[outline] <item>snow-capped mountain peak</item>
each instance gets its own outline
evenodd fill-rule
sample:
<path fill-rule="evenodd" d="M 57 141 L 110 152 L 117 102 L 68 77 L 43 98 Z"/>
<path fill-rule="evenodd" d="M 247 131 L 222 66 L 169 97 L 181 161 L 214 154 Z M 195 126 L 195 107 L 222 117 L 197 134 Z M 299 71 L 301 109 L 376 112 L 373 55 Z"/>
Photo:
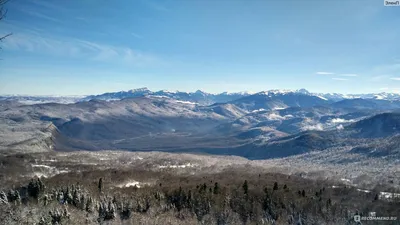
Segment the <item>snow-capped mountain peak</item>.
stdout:
<path fill-rule="evenodd" d="M 294 90 L 288 89 L 271 89 L 273 90 L 269 90 L 256 93 L 256 94 L 261 95 L 268 95 L 266 96 L 275 95 L 281 95 L 292 94 L 296 94 L 311 95 L 311 93 L 305 89 Z"/>
<path fill-rule="evenodd" d="M 254 92 L 249 91 L 233 92 L 229 92 L 225 91 L 227 92 L 223 92 L 218 95 L 241 95 L 246 96 L 251 95 L 256 93 Z"/>
<path fill-rule="evenodd" d="M 61 102 L 59 103 L 67 102 L 88 101 L 93 99 L 111 101 L 127 98 L 141 97 L 150 95 L 157 96 L 164 96 L 183 101 L 195 102 L 201 105 L 210 105 L 216 103 L 224 103 L 236 100 L 245 97 L 249 97 L 253 95 L 258 96 L 265 96 L 269 98 L 285 96 L 288 97 L 293 95 L 314 96 L 326 101 L 331 101 L 335 102 L 347 99 L 355 99 L 359 98 L 364 99 L 385 100 L 392 101 L 400 101 L 400 93 L 388 93 L 384 92 L 378 93 L 356 94 L 326 93 L 316 93 L 310 92 L 304 88 L 296 90 L 284 89 L 275 89 L 252 93 L 247 91 L 239 92 L 224 92 L 217 94 L 213 94 L 198 90 L 194 92 L 187 92 L 164 90 L 156 91 L 156 92 L 149 90 L 146 86 L 141 88 L 138 88 L 127 91 L 111 92 L 98 95 L 82 96 L 81 97 L 75 96 L 31 96 L 9 95 L 0 96 L 0 100 L 14 100 L 25 104 L 28 102 L 31 104 L 47 102 Z"/>
<path fill-rule="evenodd" d="M 210 94 L 203 91 L 199 90 L 198 90 L 194 93 L 196 94 L 200 94 L 206 96 L 204 95 L 208 95 Z"/>
<path fill-rule="evenodd" d="M 172 94 L 176 94 L 180 92 L 181 91 L 175 90 L 176 91 L 166 90 L 161 90 L 160 92 Z"/>
<path fill-rule="evenodd" d="M 296 91 L 298 93 L 309 95 L 311 94 L 309 91 L 303 88 Z"/>

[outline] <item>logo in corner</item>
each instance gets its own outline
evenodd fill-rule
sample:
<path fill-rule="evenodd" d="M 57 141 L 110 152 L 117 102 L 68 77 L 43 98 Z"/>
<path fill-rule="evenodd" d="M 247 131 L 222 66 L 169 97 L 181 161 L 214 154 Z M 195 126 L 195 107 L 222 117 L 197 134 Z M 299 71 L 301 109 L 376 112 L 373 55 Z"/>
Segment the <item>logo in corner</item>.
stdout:
<path fill-rule="evenodd" d="M 398 0 L 384 0 L 384 6 L 400 6 L 400 1 Z"/>

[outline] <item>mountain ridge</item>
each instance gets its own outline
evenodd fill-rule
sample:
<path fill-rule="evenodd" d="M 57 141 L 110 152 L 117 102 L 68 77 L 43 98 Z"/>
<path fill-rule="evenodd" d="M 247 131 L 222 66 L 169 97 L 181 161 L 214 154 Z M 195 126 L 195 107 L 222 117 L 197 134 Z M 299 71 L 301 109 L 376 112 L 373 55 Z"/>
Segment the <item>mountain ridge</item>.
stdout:
<path fill-rule="evenodd" d="M 89 101 L 95 99 L 109 101 L 118 100 L 126 98 L 130 98 L 148 96 L 161 96 L 173 98 L 179 100 L 193 102 L 203 105 L 209 105 L 217 103 L 224 103 L 232 101 L 252 95 L 281 96 L 289 94 L 294 94 L 312 96 L 316 96 L 323 100 L 334 101 L 340 101 L 346 99 L 357 99 L 355 98 L 382 100 L 395 101 L 400 100 L 400 94 L 383 92 L 377 93 L 355 94 L 327 93 L 318 93 L 310 92 L 303 88 L 295 90 L 287 89 L 273 89 L 264 91 L 256 92 L 240 91 L 242 92 L 232 92 L 210 93 L 199 90 L 192 92 L 177 91 L 164 90 L 152 91 L 146 87 L 142 87 L 125 91 L 107 92 L 101 94 L 81 96 L 75 95 L 66 96 L 46 95 L 39 96 L 21 95 L 0 95 L 0 100 L 17 101 L 24 104 L 33 104 L 53 102 L 67 104 L 82 101 Z"/>

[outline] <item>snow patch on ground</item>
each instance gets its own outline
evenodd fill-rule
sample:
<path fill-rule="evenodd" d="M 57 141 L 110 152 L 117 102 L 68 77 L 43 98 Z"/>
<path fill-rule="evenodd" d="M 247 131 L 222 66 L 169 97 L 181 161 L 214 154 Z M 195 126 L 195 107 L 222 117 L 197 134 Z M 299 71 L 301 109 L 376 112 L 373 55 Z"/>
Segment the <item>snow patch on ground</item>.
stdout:
<path fill-rule="evenodd" d="M 358 189 L 357 190 L 357 191 L 366 193 L 370 193 L 371 191 L 370 190 Z"/>
<path fill-rule="evenodd" d="M 258 93 L 258 94 L 263 95 L 268 95 L 266 96 L 275 95 L 283 95 L 291 93 L 292 93 L 296 92 L 292 90 L 287 90 L 281 89 L 283 90 L 276 89 L 275 90 L 263 91 Z"/>
<path fill-rule="evenodd" d="M 268 119 L 271 120 L 282 120 L 285 118 L 277 114 L 273 113 L 269 115 L 268 114 Z"/>
<path fill-rule="evenodd" d="M 161 165 L 157 167 L 160 168 L 162 169 L 165 168 L 187 168 L 196 167 L 197 165 L 189 163 L 181 165 Z"/>
<path fill-rule="evenodd" d="M 65 169 L 60 170 L 53 166 L 51 166 L 40 164 L 33 164 L 31 165 L 33 170 L 32 177 L 44 177 L 46 178 L 55 176 L 59 174 L 67 173 L 71 172 L 69 170 Z"/>
<path fill-rule="evenodd" d="M 37 168 L 42 168 L 51 169 L 55 169 L 55 167 L 53 167 L 46 165 L 32 165 L 32 167 Z"/>
<path fill-rule="evenodd" d="M 197 103 L 186 101 L 176 100 L 177 103 L 190 104 L 195 105 L 199 103 Z"/>
<path fill-rule="evenodd" d="M 141 182 L 133 180 L 130 180 L 130 181 L 122 183 L 123 184 L 116 185 L 117 187 L 122 188 L 135 187 L 140 188 L 144 188 L 142 187 L 151 185 L 149 183 Z"/>
<path fill-rule="evenodd" d="M 152 96 L 147 96 L 151 98 L 151 97 L 158 98 L 168 98 L 169 100 L 169 97 L 168 96 L 154 95 L 150 95 Z"/>
<path fill-rule="evenodd" d="M 345 127 L 341 124 L 335 128 L 338 130 L 343 130 L 344 128 Z"/>
<path fill-rule="evenodd" d="M 329 100 L 327 98 L 320 96 L 316 95 L 318 96 L 315 96 L 323 100 Z"/>
<path fill-rule="evenodd" d="M 353 120 L 347 120 L 340 118 L 335 118 L 330 121 L 330 122 L 335 124 L 336 123 L 350 123 L 355 121 Z"/>
<path fill-rule="evenodd" d="M 266 115 L 266 118 L 269 120 L 275 121 L 280 120 L 284 120 L 288 119 L 293 118 L 293 115 L 288 115 L 282 116 L 276 113 L 272 113 L 268 115 Z"/>
<path fill-rule="evenodd" d="M 48 177 L 47 174 L 39 172 L 35 172 L 34 174 L 33 172 L 33 177 L 37 177 L 41 178 L 42 177 L 47 178 Z"/>
<path fill-rule="evenodd" d="M 322 131 L 323 129 L 323 125 L 319 123 L 315 124 L 309 125 L 305 125 L 301 128 L 303 131 L 310 130 L 317 130 Z"/>
<path fill-rule="evenodd" d="M 342 181 L 346 182 L 351 183 L 351 180 L 345 178 L 341 178 L 341 182 Z"/>
<path fill-rule="evenodd" d="M 253 113 L 265 111 L 267 111 L 267 110 L 263 108 L 259 108 L 261 109 L 253 110 L 252 113 Z"/>
<path fill-rule="evenodd" d="M 379 197 L 381 199 L 387 199 L 400 198 L 400 193 L 383 192 L 382 192 L 380 192 Z"/>
<path fill-rule="evenodd" d="M 43 161 L 50 162 L 57 162 L 57 160 L 53 159 L 48 159 L 50 160 L 45 160 Z"/>

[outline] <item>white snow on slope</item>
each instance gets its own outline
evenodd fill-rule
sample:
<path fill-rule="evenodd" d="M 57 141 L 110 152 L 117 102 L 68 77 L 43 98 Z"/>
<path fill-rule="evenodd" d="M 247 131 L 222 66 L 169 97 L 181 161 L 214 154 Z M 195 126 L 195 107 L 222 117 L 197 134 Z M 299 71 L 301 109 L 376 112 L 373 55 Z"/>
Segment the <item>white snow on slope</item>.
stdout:
<path fill-rule="evenodd" d="M 61 169 L 61 170 L 53 166 L 51 166 L 40 164 L 32 164 L 32 171 L 33 169 L 32 177 L 46 177 L 44 178 L 52 177 L 56 175 L 70 172 L 70 171 L 65 169 Z"/>
<path fill-rule="evenodd" d="M 275 113 L 272 113 L 267 116 L 268 120 L 283 120 L 286 118 L 281 116 L 280 115 Z"/>
<path fill-rule="evenodd" d="M 380 192 L 379 197 L 381 199 L 387 199 L 400 198 L 400 193 L 383 192 L 382 192 Z"/>
<path fill-rule="evenodd" d="M 195 105 L 199 103 L 197 103 L 186 101 L 176 100 L 177 103 L 190 104 Z"/>
<path fill-rule="evenodd" d="M 264 111 L 268 111 L 266 109 L 262 108 L 261 108 L 257 110 L 253 110 L 252 113 L 260 112 Z"/>
<path fill-rule="evenodd" d="M 138 188 L 143 188 L 145 186 L 151 185 L 148 183 L 146 183 L 133 180 L 130 180 L 130 181 L 122 183 L 123 184 L 115 185 L 120 188 L 134 187 L 136 186 Z"/>
<path fill-rule="evenodd" d="M 309 130 L 315 130 L 322 131 L 323 129 L 323 125 L 319 123 L 315 124 L 308 124 L 304 125 L 301 129 L 304 131 Z"/>
<path fill-rule="evenodd" d="M 317 95 L 315 96 L 323 100 L 329 100 L 327 98 Z"/>
<path fill-rule="evenodd" d="M 357 189 L 357 191 L 366 193 L 370 193 L 370 191 L 368 190 L 361 189 Z"/>
<path fill-rule="evenodd" d="M 347 120 L 340 118 L 335 118 L 333 119 L 329 122 L 334 123 L 350 123 L 355 121 L 353 120 Z"/>
<path fill-rule="evenodd" d="M 196 167 L 197 165 L 189 163 L 181 165 L 161 165 L 157 167 L 159 168 L 181 168 L 192 167 Z"/>

